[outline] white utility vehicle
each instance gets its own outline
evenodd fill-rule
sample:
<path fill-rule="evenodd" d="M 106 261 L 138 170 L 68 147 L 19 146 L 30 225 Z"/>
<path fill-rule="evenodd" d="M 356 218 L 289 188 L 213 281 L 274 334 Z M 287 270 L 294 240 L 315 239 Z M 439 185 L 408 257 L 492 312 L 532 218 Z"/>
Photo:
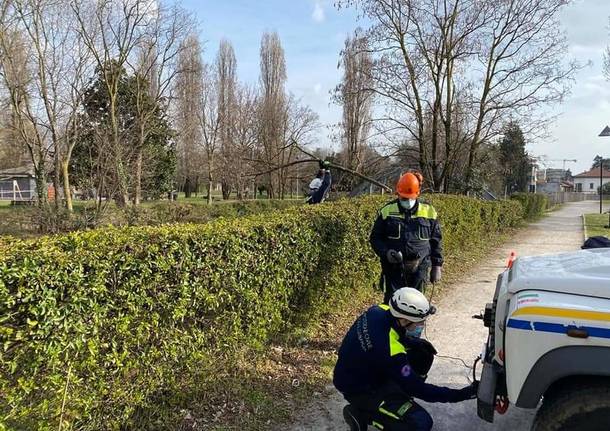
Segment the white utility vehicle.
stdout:
<path fill-rule="evenodd" d="M 532 427 L 533 431 L 610 431 L 610 247 L 550 255 L 519 258 L 498 277 L 493 303 L 487 304 L 483 318 L 485 326 L 489 327 L 489 334 L 482 358 L 483 367 L 478 394 L 478 415 L 486 421 L 493 422 L 494 412 L 505 412 L 509 403 L 524 408 L 536 408 L 543 400 Z"/>

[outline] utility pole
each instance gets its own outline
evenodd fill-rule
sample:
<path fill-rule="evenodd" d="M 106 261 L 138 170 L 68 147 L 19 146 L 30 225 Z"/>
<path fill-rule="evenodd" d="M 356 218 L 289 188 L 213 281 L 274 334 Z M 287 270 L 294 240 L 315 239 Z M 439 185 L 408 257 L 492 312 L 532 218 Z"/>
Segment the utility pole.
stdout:
<path fill-rule="evenodd" d="M 600 156 L 596 156 L 600 158 L 600 214 L 604 213 L 603 212 L 602 206 L 603 192 L 603 158 Z M 606 137 L 610 136 L 610 127 L 606 126 L 598 136 L 601 137 Z"/>
<path fill-rule="evenodd" d="M 599 203 L 599 209 L 601 215 L 603 212 L 603 207 L 602 209 L 603 201 L 603 158 L 600 156 L 596 156 L 599 158 L 600 168 L 600 182 Z"/>

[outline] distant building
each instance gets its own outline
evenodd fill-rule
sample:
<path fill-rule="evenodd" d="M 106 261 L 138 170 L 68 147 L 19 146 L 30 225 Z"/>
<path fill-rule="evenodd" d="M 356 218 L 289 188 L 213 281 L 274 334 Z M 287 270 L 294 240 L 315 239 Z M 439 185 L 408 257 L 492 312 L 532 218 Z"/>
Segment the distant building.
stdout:
<path fill-rule="evenodd" d="M 545 171 L 546 175 L 545 175 L 547 183 L 560 183 L 565 180 L 569 181 L 571 176 L 569 170 L 550 168 Z"/>
<path fill-rule="evenodd" d="M 559 182 L 539 182 L 537 185 L 537 192 L 542 193 L 547 193 L 568 192 L 574 192 L 574 186 L 571 182 L 565 181 L 561 181 Z"/>
<path fill-rule="evenodd" d="M 591 194 L 597 194 L 600 183 L 600 168 L 595 168 L 588 171 L 583 172 L 574 176 L 574 191 L 586 193 Z M 610 170 L 603 169 L 602 184 L 606 184 L 610 182 Z"/>
<path fill-rule="evenodd" d="M 33 168 L 29 167 L 21 167 L 17 168 L 0 170 L 0 200 L 23 201 L 28 201 L 36 198 L 36 183 Z"/>

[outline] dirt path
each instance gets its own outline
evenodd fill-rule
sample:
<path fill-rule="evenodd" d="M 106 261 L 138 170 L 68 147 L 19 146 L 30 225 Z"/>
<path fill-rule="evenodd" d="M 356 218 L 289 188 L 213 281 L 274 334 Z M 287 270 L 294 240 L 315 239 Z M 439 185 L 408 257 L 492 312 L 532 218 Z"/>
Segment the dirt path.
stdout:
<path fill-rule="evenodd" d="M 582 219 L 580 214 L 596 212 L 597 203 L 589 201 L 566 204 L 559 210 L 519 232 L 480 264 L 459 283 L 455 284 L 436 304 L 439 312 L 429 320 L 427 327 L 427 337 L 435 345 L 440 355 L 462 358 L 469 366 L 480 352 L 487 333 L 480 320 L 471 319 L 472 315 L 479 313 L 492 298 L 497 276 L 504 268 L 508 256 L 512 250 L 519 256 L 545 254 L 578 249 L 583 241 Z M 472 431 L 495 430 L 528 431 L 535 411 L 519 409 L 512 406 L 505 416 L 496 415 L 495 424 L 489 424 L 479 419 L 476 413 L 476 402 L 474 400 L 457 404 L 422 404 L 429 410 L 435 421 L 434 430 L 467 430 Z M 329 385 L 330 396 L 321 396 L 306 410 L 301 413 L 301 420 L 282 430 L 297 431 L 312 430 L 319 431 L 348 429 L 342 418 L 342 408 L 345 403 L 340 394 Z M 454 387 L 467 385 L 470 372 L 458 359 L 437 358 L 430 374 L 428 382 Z"/>

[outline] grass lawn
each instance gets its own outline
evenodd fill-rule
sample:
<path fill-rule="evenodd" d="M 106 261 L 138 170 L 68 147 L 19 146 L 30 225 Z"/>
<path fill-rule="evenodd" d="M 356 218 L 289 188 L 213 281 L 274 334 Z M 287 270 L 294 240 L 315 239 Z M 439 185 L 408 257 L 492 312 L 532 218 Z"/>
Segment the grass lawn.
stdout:
<path fill-rule="evenodd" d="M 599 236 L 603 236 L 610 237 L 610 229 L 603 227 L 608 225 L 609 219 L 609 214 L 584 214 L 585 221 L 586 237 Z"/>

